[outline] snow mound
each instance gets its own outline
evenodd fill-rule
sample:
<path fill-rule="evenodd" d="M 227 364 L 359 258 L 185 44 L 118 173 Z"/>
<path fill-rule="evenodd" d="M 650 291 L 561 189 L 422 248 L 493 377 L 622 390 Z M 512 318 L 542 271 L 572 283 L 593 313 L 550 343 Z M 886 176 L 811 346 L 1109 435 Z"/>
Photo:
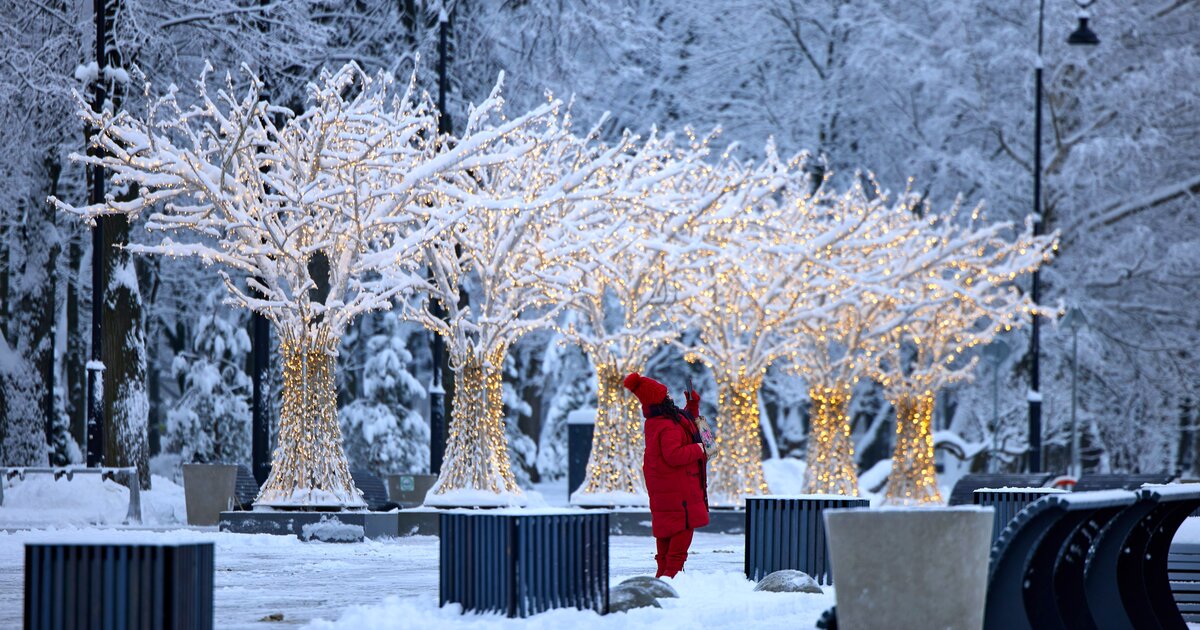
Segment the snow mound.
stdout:
<path fill-rule="evenodd" d="M 111 480 L 102 480 L 98 475 L 84 474 L 76 475 L 69 481 L 64 478 L 57 480 L 50 474 L 30 474 L 23 480 L 14 479 L 5 483 L 4 504 L 0 508 L 0 527 L 15 528 L 33 528 L 44 526 L 121 525 L 126 520 L 129 504 L 129 492 L 127 488 Z M 186 511 L 183 488 L 169 479 L 155 475 L 151 477 L 152 489 L 140 492 L 143 526 L 166 526 L 186 523 Z"/>
<path fill-rule="evenodd" d="M 786 495 L 799 495 L 804 494 L 804 476 L 806 469 L 806 464 L 803 460 L 795 458 L 779 458 L 763 460 L 763 471 L 771 494 Z"/>
<path fill-rule="evenodd" d="M 319 522 L 306 524 L 302 526 L 300 538 L 305 541 L 338 542 L 361 542 L 364 538 L 364 530 L 362 526 L 344 523 L 336 518 L 323 517 Z"/>

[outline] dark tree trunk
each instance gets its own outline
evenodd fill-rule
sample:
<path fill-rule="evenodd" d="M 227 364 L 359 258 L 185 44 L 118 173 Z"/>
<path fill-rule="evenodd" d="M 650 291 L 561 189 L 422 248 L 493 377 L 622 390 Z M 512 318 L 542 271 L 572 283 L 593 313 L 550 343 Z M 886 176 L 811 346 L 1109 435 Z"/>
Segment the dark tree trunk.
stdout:
<path fill-rule="evenodd" d="M 104 463 L 109 466 L 137 466 L 142 489 L 150 489 L 147 430 L 149 414 L 146 381 L 145 317 L 137 275 L 132 257 L 123 247 L 129 243 L 130 224 L 125 216 L 110 216 L 100 219 L 105 237 L 105 272 L 106 284 L 103 288 L 101 360 L 105 367 L 102 378 L 104 399 Z M 122 15 L 122 0 L 106 0 L 103 5 L 108 28 L 104 40 L 104 67 L 123 68 L 123 61 L 115 42 L 118 17 Z M 124 85 L 112 81 L 108 86 L 109 100 L 115 111 L 122 106 Z M 113 194 L 121 200 L 133 198 L 133 191 L 113 190 Z"/>
<path fill-rule="evenodd" d="M 105 332 L 101 346 L 101 359 L 105 367 L 103 375 L 105 438 L 105 464 L 109 466 L 137 466 L 142 487 L 149 489 L 147 429 L 149 412 L 146 383 L 146 357 L 143 307 L 132 256 L 120 247 L 129 242 L 130 223 L 122 215 L 102 218 L 107 242 L 113 245 L 106 257 L 106 276 L 109 280 L 104 292 L 103 315 Z"/>

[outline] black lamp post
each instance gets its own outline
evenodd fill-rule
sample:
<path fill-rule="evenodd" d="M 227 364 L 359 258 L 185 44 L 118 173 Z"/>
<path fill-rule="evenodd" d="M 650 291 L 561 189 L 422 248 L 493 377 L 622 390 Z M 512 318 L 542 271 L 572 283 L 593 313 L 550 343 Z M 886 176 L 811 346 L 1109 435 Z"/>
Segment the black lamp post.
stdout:
<path fill-rule="evenodd" d="M 446 354 L 444 348 L 444 342 L 440 334 L 433 332 L 431 336 L 432 377 L 429 395 L 430 405 L 430 473 L 436 475 L 440 473 L 446 445 L 446 424 L 445 393 L 443 373 L 446 369 Z M 438 87 L 439 135 L 447 135 L 452 133 L 452 123 L 446 108 L 446 94 L 448 90 L 447 59 L 449 16 L 444 4 L 439 11 L 438 24 L 439 35 L 438 50 Z M 431 309 L 435 315 L 445 318 L 446 314 L 437 300 L 432 300 Z"/>
<path fill-rule="evenodd" d="M 102 384 L 104 366 L 101 359 L 103 301 L 103 293 L 106 282 L 105 257 L 104 218 L 98 218 L 94 223 L 92 230 L 92 312 L 90 360 L 87 365 L 87 392 L 85 428 L 86 466 L 91 467 L 102 466 L 104 457 L 103 391 Z M 95 32 L 95 57 L 97 73 L 93 83 L 93 111 L 100 112 L 107 97 L 107 92 L 104 80 L 104 70 L 107 64 L 107 52 L 108 32 L 106 0 L 93 0 Z M 104 169 L 96 164 L 89 167 L 90 174 L 89 199 L 90 204 L 103 203 L 105 196 L 105 180 Z M 90 142 L 96 130 L 89 128 L 85 131 L 88 155 L 97 156 L 100 150 Z"/>
<path fill-rule="evenodd" d="M 1043 227 L 1041 178 L 1042 174 L 1043 74 L 1043 41 L 1045 0 L 1039 0 L 1039 12 L 1037 58 L 1035 68 L 1035 134 L 1034 157 L 1034 235 L 1042 235 Z M 1040 318 L 1035 310 L 1032 319 L 1030 343 L 1031 364 L 1029 401 L 1028 458 L 1030 472 L 1041 472 L 1041 403 L 1039 359 L 1040 347 Z M 1086 10 L 1094 1 L 1077 0 L 1080 10 L 1078 28 L 1067 38 L 1068 45 L 1095 45 L 1099 43 L 1098 38 L 1088 25 L 1089 16 Z M 1035 270 L 1032 275 L 1030 297 L 1035 306 L 1039 303 L 1040 291 L 1039 272 Z"/>

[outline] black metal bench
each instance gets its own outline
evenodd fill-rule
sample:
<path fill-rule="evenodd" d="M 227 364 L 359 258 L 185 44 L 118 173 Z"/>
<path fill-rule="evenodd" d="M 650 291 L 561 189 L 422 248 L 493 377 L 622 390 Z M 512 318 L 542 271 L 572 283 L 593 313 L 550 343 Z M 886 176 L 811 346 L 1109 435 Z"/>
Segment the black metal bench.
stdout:
<path fill-rule="evenodd" d="M 1074 488 L 1076 492 L 1107 490 L 1113 489 L 1136 490 L 1147 484 L 1167 484 L 1174 480 L 1174 475 L 1165 473 L 1155 474 L 1121 474 L 1085 474 L 1080 477 Z"/>
<path fill-rule="evenodd" d="M 144 544 L 54 544 L 26 544 L 25 549 L 24 628 L 32 630 L 53 630 L 73 628 L 117 629 L 132 628 L 169 628 L 183 630 L 204 630 L 213 628 L 214 559 L 212 543 Z"/>
<path fill-rule="evenodd" d="M 985 488 L 995 489 L 1012 488 L 1036 488 L 1045 486 L 1051 479 L 1052 475 L 1048 473 L 1035 473 L 1033 474 L 969 474 L 964 476 L 957 482 L 952 490 L 948 503 L 950 505 L 970 505 L 974 503 L 974 490 Z"/>
<path fill-rule="evenodd" d="M 1200 544 L 1192 543 L 1177 543 L 1170 546 L 1168 561 L 1168 573 L 1172 594 L 1183 619 L 1187 622 L 1200 622 Z"/>
<path fill-rule="evenodd" d="M 366 469 L 349 469 L 355 485 L 363 495 L 364 500 L 367 504 L 368 511 L 387 511 L 399 508 L 399 504 L 389 500 L 386 486 L 382 478 Z"/>
<path fill-rule="evenodd" d="M 249 466 L 242 464 L 238 464 L 235 482 L 234 495 L 235 504 L 234 509 L 239 510 L 252 510 L 260 488 Z"/>
<path fill-rule="evenodd" d="M 500 612 L 510 617 L 525 617 L 555 608 L 589 609 L 604 615 L 608 608 L 609 548 L 609 513 L 601 511 L 544 513 L 512 511 L 463 511 L 439 514 L 439 605 L 459 603 L 464 611 Z"/>
<path fill-rule="evenodd" d="M 1185 628 L 1186 624 L 1172 593 L 1168 565 L 1171 542 L 1180 525 L 1200 504 L 1200 487 L 1189 484 L 1145 487 L 1136 492 L 1137 502 L 1116 516 L 1092 543 L 1087 575 L 1087 606 L 1093 619 L 1108 625 L 1142 628 Z"/>
<path fill-rule="evenodd" d="M 860 498 L 813 495 L 790 497 L 747 497 L 745 517 L 745 573 L 748 579 L 756 581 L 774 571 L 790 569 L 803 571 L 821 584 L 833 584 L 823 514 L 825 509 L 869 507 L 869 500 Z"/>
<path fill-rule="evenodd" d="M 1062 613 L 1072 608 L 1079 609 L 1074 621 L 1088 610 L 1084 579 L 1090 539 L 1095 537 L 1112 519 L 1137 501 L 1135 493 L 1118 490 L 1092 493 L 1063 493 L 1046 496 L 1027 506 L 1010 522 L 992 548 L 984 628 L 991 630 L 1020 630 L 1036 628 L 1095 627 L 1095 622 L 1078 625 L 1062 618 Z"/>

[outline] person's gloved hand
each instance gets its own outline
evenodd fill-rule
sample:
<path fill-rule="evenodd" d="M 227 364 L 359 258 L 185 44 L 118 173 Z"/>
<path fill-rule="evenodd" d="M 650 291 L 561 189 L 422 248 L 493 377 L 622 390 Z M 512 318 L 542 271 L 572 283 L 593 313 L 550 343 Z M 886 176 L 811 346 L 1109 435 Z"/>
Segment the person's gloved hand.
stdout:
<path fill-rule="evenodd" d="M 699 393 L 694 390 L 684 392 L 686 402 L 685 411 L 694 419 L 699 417 L 700 397 Z"/>

